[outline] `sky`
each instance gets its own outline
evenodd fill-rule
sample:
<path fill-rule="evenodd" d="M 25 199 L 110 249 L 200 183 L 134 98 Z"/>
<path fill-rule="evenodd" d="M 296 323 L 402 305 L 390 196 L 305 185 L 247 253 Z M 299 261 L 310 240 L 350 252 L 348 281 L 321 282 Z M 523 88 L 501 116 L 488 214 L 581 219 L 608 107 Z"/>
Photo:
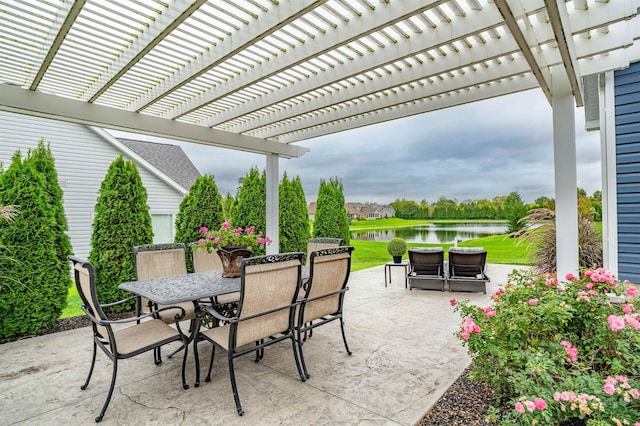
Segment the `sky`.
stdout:
<path fill-rule="evenodd" d="M 543 195 L 554 199 L 554 185 L 552 109 L 540 89 L 518 93 L 306 140 L 297 144 L 310 148 L 310 152 L 297 159 L 280 159 L 280 174 L 286 172 L 289 178 L 300 176 L 308 203 L 316 200 L 320 180 L 337 177 L 342 180 L 346 202 L 373 202 L 387 204 L 397 199 L 434 202 L 443 197 L 458 201 L 488 199 L 515 191 L 528 203 Z M 243 177 L 251 167 L 265 168 L 265 156 L 184 142 L 112 131 L 115 136 L 180 145 L 201 174 L 213 174 L 220 193 L 236 193 L 239 178 Z M 590 195 L 601 188 L 600 148 L 599 133 L 584 131 L 584 108 L 576 108 L 576 142 L 578 186 Z"/>

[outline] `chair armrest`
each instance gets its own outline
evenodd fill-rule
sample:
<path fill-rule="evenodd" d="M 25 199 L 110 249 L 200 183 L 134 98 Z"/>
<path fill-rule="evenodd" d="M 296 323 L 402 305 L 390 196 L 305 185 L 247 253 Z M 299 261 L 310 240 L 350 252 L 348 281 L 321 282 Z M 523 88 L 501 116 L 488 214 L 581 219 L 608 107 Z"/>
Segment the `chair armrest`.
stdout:
<path fill-rule="evenodd" d="M 96 318 L 86 309 L 85 305 L 82 305 L 81 308 L 89 318 L 93 322 L 98 325 L 105 326 L 115 324 L 122 324 L 132 322 L 136 322 L 142 319 L 149 317 L 156 317 L 157 313 L 163 311 L 171 309 L 179 309 L 182 313 L 176 315 L 176 323 L 186 316 L 186 313 L 183 307 L 177 306 L 172 306 L 164 307 L 155 311 L 133 317 L 117 320 L 100 320 Z"/>
<path fill-rule="evenodd" d="M 131 296 L 125 299 L 107 304 L 100 304 L 101 307 L 110 307 L 118 305 L 129 301 L 138 297 L 139 296 Z"/>
<path fill-rule="evenodd" d="M 200 309 L 205 311 L 211 315 L 215 318 L 222 321 L 231 322 L 238 319 L 237 317 L 228 317 L 223 315 L 212 307 L 205 304 L 199 303 L 198 302 L 198 306 Z"/>

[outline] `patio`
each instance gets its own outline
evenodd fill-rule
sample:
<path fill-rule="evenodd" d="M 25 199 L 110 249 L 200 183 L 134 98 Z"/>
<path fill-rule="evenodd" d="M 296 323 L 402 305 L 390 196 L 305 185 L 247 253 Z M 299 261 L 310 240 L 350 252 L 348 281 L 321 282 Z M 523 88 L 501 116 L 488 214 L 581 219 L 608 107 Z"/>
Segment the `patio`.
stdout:
<path fill-rule="evenodd" d="M 460 322 L 447 301 L 452 297 L 471 300 L 481 305 L 488 305 L 491 295 L 515 266 L 491 264 L 486 272 L 492 279 L 487 293 L 454 293 L 405 289 L 401 268 L 393 268 L 392 283 L 385 289 L 383 265 L 352 273 L 345 303 L 346 334 L 353 355 L 349 358 L 344 351 L 338 324 L 318 328 L 305 346 L 305 354 L 311 377 L 305 384 L 297 377 L 290 346 L 286 342 L 267 348 L 264 359 L 256 365 L 249 354 L 236 362 L 236 379 L 246 415 L 238 417 L 234 406 L 225 354 L 218 350 L 211 381 L 185 391 L 180 384 L 181 356 L 166 360 L 159 368 L 153 364 L 151 353 L 121 362 L 114 396 L 103 420 L 106 424 L 391 424 L 411 425 L 417 423 L 467 366 L 469 361 L 466 351 L 453 334 Z M 111 374 L 105 354 L 99 354 L 91 383 L 86 391 L 79 390 L 87 375 L 91 354 L 90 332 L 85 328 L 0 345 L 1 366 L 0 403 L 3 424 L 92 424 L 104 401 Z M 210 359 L 210 346 L 202 344 L 201 349 L 201 364 L 205 370 Z M 190 349 L 187 375 L 189 384 L 193 384 L 195 372 Z"/>

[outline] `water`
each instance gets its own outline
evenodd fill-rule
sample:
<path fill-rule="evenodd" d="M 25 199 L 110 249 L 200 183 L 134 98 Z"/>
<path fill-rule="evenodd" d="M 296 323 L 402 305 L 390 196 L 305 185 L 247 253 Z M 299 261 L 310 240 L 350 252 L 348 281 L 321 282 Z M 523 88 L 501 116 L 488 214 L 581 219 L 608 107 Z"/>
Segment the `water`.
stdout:
<path fill-rule="evenodd" d="M 463 241 L 497 235 L 506 233 L 507 224 L 498 222 L 457 222 L 455 223 L 432 223 L 410 227 L 402 228 L 355 231 L 351 232 L 351 238 L 357 240 L 380 241 L 388 241 L 392 238 L 397 237 L 405 239 L 407 242 L 418 243 L 443 244 L 452 244 L 456 241 Z"/>

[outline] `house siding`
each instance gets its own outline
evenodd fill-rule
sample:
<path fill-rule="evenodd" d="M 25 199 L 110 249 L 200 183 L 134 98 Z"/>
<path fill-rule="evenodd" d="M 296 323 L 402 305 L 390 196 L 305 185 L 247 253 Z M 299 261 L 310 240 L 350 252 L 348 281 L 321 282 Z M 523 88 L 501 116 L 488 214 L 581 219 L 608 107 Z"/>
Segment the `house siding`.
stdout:
<path fill-rule="evenodd" d="M 50 144 L 52 153 L 54 157 L 60 185 L 64 193 L 63 199 L 68 225 L 68 233 L 75 256 L 86 258 L 90 251 L 90 245 L 94 207 L 97 199 L 100 186 L 110 165 L 121 153 L 118 149 L 97 135 L 87 126 L 71 123 L 5 112 L 0 112 L 0 127 L 2 136 L 0 142 L 0 159 L 5 169 L 9 166 L 13 154 L 20 148 L 23 158 L 27 153 L 28 149 L 36 147 L 41 138 Z M 137 164 L 143 184 L 147 191 L 150 214 L 176 214 L 183 196 L 145 168 Z M 124 159 L 133 160 L 125 154 Z"/>
<path fill-rule="evenodd" d="M 640 283 L 640 62 L 632 64 L 629 68 L 615 72 L 614 77 L 615 96 L 616 158 L 618 242 L 618 275 L 620 279 L 626 279 L 635 283 Z"/>

